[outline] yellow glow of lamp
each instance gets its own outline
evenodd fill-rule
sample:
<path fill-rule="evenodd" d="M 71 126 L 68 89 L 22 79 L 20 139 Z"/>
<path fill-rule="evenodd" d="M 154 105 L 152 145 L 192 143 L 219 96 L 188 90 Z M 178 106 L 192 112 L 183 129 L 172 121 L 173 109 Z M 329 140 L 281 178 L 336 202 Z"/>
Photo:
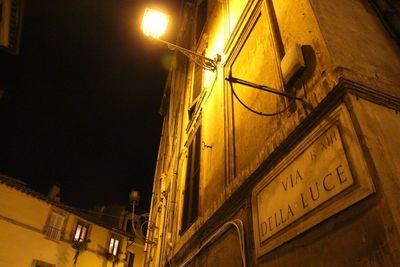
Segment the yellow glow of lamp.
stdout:
<path fill-rule="evenodd" d="M 158 38 L 165 33 L 167 26 L 169 22 L 169 16 L 160 12 L 147 8 L 146 8 L 142 23 L 142 29 L 144 33 L 146 36 L 150 36 L 154 38 Z"/>
<path fill-rule="evenodd" d="M 145 35 L 153 37 L 154 39 L 167 45 L 170 50 L 176 50 L 182 53 L 197 65 L 206 70 L 215 71 L 217 68 L 217 60 L 208 58 L 204 56 L 192 51 L 158 38 L 165 33 L 169 20 L 169 16 L 160 12 L 153 10 L 149 8 L 146 8 L 142 23 L 142 29 Z"/>

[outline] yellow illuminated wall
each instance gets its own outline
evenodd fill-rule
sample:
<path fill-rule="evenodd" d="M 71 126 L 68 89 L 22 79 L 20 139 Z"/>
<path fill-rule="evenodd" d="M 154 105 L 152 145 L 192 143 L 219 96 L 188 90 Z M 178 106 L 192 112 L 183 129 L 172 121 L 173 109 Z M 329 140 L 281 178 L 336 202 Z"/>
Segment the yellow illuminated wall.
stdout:
<path fill-rule="evenodd" d="M 78 257 L 77 266 L 87 267 L 98 266 L 112 266 L 111 261 L 107 261 L 104 255 L 105 248 L 108 246 L 109 239 L 112 231 L 106 228 L 84 219 L 59 207 L 53 205 L 29 194 L 22 192 L 0 182 L 0 266 L 25 267 L 31 267 L 34 260 L 39 260 L 60 267 L 73 266 L 73 261 L 76 250 L 72 248 L 72 243 L 71 243 L 78 220 L 89 225 L 88 237 L 90 241 L 87 249 Z M 48 239 L 44 233 L 46 222 L 52 209 L 58 213 L 65 215 L 65 222 L 61 240 L 55 241 Z M 142 245 L 129 241 L 130 245 L 128 251 L 135 254 L 135 258 L 134 267 L 142 266 L 144 253 Z M 121 237 L 121 249 L 122 253 L 121 260 L 125 260 L 125 253 L 128 242 L 128 238 L 118 233 L 112 232 Z M 124 262 L 121 261 L 114 266 L 124 266 Z"/>
<path fill-rule="evenodd" d="M 235 218 L 241 218 L 245 226 L 247 244 L 255 244 L 252 235 L 247 235 L 253 227 L 250 197 L 256 181 L 280 161 L 290 159 L 285 156 L 303 136 L 299 134 L 299 128 L 308 131 L 317 124 L 321 112 L 333 107 L 330 97 L 339 90 L 350 90 L 378 94 L 367 97 L 399 96 L 400 66 L 398 50 L 373 11 L 365 1 L 276 0 L 198 0 L 187 2 L 184 6 L 177 44 L 213 59 L 218 54 L 222 60 L 215 71 L 203 71 L 201 79 L 202 87 L 197 101 L 191 98 L 195 82 L 199 80 L 193 62 L 177 54 L 165 88 L 162 110 L 164 119 L 154 182 L 150 219 L 154 226 L 148 233 L 148 238 L 153 244 L 147 246 L 146 266 L 167 265 L 168 260 L 180 264 L 191 258 L 197 251 L 199 244 L 211 237 L 221 225 Z M 199 194 L 198 215 L 189 226 L 183 219 L 187 179 L 188 152 L 197 129 L 201 129 Z M 244 102 L 258 112 L 273 115 L 265 116 L 250 112 L 234 97 L 232 89 L 226 79 L 231 69 L 234 77 L 274 88 L 278 91 L 292 93 L 306 101 L 300 102 L 238 84 L 233 84 L 233 89 Z M 303 72 L 294 77 L 291 84 L 284 84 L 282 60 L 290 58 L 290 50 L 300 44 L 306 67 Z M 198 255 L 200 266 L 212 266 L 225 263 L 234 245 L 226 243 L 223 250 L 213 254 L 213 249 Z M 197 40 L 196 31 L 199 9 L 207 1 L 207 18 L 201 35 Z M 252 258 L 254 248 L 250 245 L 248 249 L 250 266 L 269 265 L 268 260 L 261 264 Z M 373 116 L 377 121 L 390 116 L 379 117 L 371 105 L 362 118 Z M 299 258 L 307 254 L 298 249 L 288 251 L 283 248 L 284 254 L 294 253 Z M 351 87 L 345 89 L 343 81 L 350 81 Z M 388 98 L 374 101 L 389 104 Z M 287 257 L 288 266 L 296 264 Z M 348 97 L 337 102 L 343 101 L 350 105 Z M 396 144 L 385 132 L 385 138 Z M 327 241 L 324 245 L 336 248 Z M 388 143 L 387 148 L 397 147 Z M 394 116 L 392 121 L 389 125 L 395 125 Z M 207 257 L 211 263 L 205 263 Z M 391 136 L 396 136 L 394 129 Z M 386 169 L 382 163 L 381 170 Z M 397 209 L 392 213 L 398 215 Z"/>

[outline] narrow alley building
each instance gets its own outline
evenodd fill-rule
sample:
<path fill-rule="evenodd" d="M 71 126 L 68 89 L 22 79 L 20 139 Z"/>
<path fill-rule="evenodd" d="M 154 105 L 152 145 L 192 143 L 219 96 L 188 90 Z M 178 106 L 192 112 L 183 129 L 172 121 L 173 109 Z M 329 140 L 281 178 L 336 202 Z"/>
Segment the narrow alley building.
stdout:
<path fill-rule="evenodd" d="M 400 72 L 399 25 L 400 7 L 398 1 L 353 0 L 286 0 L 194 0 L 183 1 L 176 44 L 215 61 L 216 68 L 205 68 L 200 56 L 189 59 L 176 51 L 165 89 L 161 109 L 164 120 L 154 184 L 146 248 L 145 266 L 400 266 L 400 138 Z"/>

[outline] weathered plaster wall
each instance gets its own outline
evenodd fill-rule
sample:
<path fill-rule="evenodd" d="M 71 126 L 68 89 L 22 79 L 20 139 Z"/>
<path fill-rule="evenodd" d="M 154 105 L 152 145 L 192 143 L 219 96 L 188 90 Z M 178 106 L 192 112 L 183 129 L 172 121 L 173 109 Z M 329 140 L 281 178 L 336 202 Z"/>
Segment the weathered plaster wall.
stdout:
<path fill-rule="evenodd" d="M 42 230 L 46 222 L 47 217 L 50 211 L 50 205 L 45 202 L 31 196 L 29 196 L 24 193 L 3 185 L 1 185 L 0 204 L 0 215 L 2 215 L 17 221 L 29 222 L 29 225 L 37 229 Z"/>
<path fill-rule="evenodd" d="M 196 258 L 191 262 L 187 265 L 192 267 L 197 266 L 218 266 L 223 262 L 225 266 L 236 267 L 242 267 L 242 262 L 240 248 L 240 244 L 238 236 L 235 229 L 231 228 L 217 240 L 209 246 L 202 250 Z"/>
<path fill-rule="evenodd" d="M 385 32 L 375 14 L 364 1 L 316 1 L 312 0 L 286 1 L 271 0 L 259 1 L 232 1 L 209 1 L 209 19 L 206 24 L 205 37 L 206 56 L 213 58 L 216 52 L 224 51 L 228 59 L 225 65 L 220 65 L 216 72 L 205 72 L 203 97 L 197 112 L 201 119 L 203 146 L 201 152 L 200 209 L 198 219 L 183 233 L 179 233 L 183 201 L 187 146 L 192 127 L 187 116 L 188 96 L 192 82 L 190 73 L 186 82 L 181 75 L 180 82 L 172 82 L 176 94 L 171 96 L 171 106 L 164 122 L 163 156 L 162 163 L 170 188 L 176 195 L 169 195 L 171 203 L 163 210 L 165 203 L 158 193 L 154 208 L 158 208 L 157 219 L 173 228 L 171 247 L 157 243 L 157 250 L 164 252 L 165 259 L 171 258 L 179 264 L 188 257 L 214 232 L 227 221 L 237 218 L 244 220 L 248 261 L 250 266 L 367 266 L 398 265 L 400 220 L 398 194 L 400 185 L 397 180 L 400 170 L 396 163 L 400 160 L 398 135 L 400 131 L 398 113 L 376 103 L 385 105 L 385 101 L 392 101 L 387 106 L 398 108 L 398 100 L 392 97 L 381 98 L 380 92 L 399 96 L 400 62 L 399 49 Z M 238 214 L 231 208 L 250 201 L 251 189 L 278 163 L 285 160 L 285 156 L 316 124 L 326 120 L 327 113 L 345 100 L 362 146 L 377 192 L 322 222 L 258 259 L 255 257 L 250 203 Z M 231 66 L 233 76 L 253 82 L 267 85 L 284 90 L 280 73 L 280 61 L 285 54 L 296 42 L 302 45 L 307 68 L 291 86 L 286 86 L 286 90 L 304 98 L 306 103 L 299 102 L 291 103 L 287 99 L 234 84 L 234 89 L 246 104 L 258 111 L 265 113 L 273 113 L 292 104 L 288 110 L 277 116 L 263 117 L 251 113 L 240 105 L 233 95 L 229 84 L 225 80 Z M 194 259 L 191 265 L 215 266 L 228 261 L 233 265 L 238 263 L 236 242 L 230 232 L 211 244 Z M 342 83 L 347 79 L 356 82 L 349 87 Z M 347 93 L 358 94 L 366 99 L 360 99 Z M 172 188 L 175 178 L 177 184 L 176 191 Z M 306 168 L 320 168 L 311 164 Z M 172 208 L 175 215 L 167 215 Z M 177 126 L 179 134 L 174 134 Z"/>
<path fill-rule="evenodd" d="M 368 163 L 368 167 L 373 175 L 373 180 L 376 190 L 374 194 L 335 215 L 296 237 L 257 260 L 253 254 L 253 265 L 258 266 L 293 266 L 294 261 L 299 266 L 394 266 L 400 265 L 399 258 L 400 235 L 397 224 L 398 218 L 397 211 L 391 206 L 398 205 L 398 199 L 391 186 L 398 187 L 398 179 L 393 178 L 399 173 L 396 167 L 392 166 L 391 162 L 399 160 L 399 156 L 396 150 L 395 142 L 383 143 L 378 144 L 377 140 L 391 140 L 390 134 L 399 133 L 399 121 L 394 111 L 350 95 L 346 97 L 347 106 L 350 107 L 352 120 L 364 149 L 365 159 Z M 389 153 L 384 155 L 375 151 L 386 151 Z M 377 160 L 381 166 L 377 166 Z M 321 166 L 313 166 L 318 169 Z"/>
<path fill-rule="evenodd" d="M 22 228 L 14 224 L 1 220 L 0 221 L 0 266 L 11 266 L 20 267 L 31 266 L 33 259 L 39 259 L 51 263 L 57 263 L 57 243 L 48 240 L 43 238 L 43 234 Z M 71 259 L 74 256 L 70 255 Z"/>
<path fill-rule="evenodd" d="M 294 1 L 290 2 L 272 1 L 261 1 L 260 8 L 250 9 L 242 25 L 227 44 L 228 61 L 226 67 L 225 76 L 228 76 L 231 65 L 233 76 L 259 84 L 270 86 L 279 90 L 287 90 L 307 99 L 308 104 L 307 108 L 300 102 L 292 103 L 286 98 L 237 84 L 233 85 L 235 92 L 244 103 L 254 110 L 266 114 L 271 114 L 283 112 L 274 116 L 260 116 L 245 109 L 235 98 L 228 83 L 224 84 L 227 97 L 225 104 L 233 125 L 227 125 L 227 134 L 232 143 L 231 147 L 227 144 L 228 148 L 233 151 L 230 156 L 235 158 L 231 164 L 234 171 L 228 179 L 239 178 L 240 183 L 253 172 L 261 163 L 267 157 L 272 153 L 306 116 L 314 105 L 314 108 L 334 86 L 326 71 L 333 65 L 316 20 L 308 1 Z M 294 85 L 284 87 L 280 72 L 280 63 L 286 51 L 293 47 L 297 43 L 302 45 L 307 68 Z M 253 6 L 257 5 L 258 1 L 254 1 Z"/>
<path fill-rule="evenodd" d="M 394 228 L 389 230 L 395 232 L 400 233 L 400 179 L 400 167 L 398 163 L 400 160 L 400 142 L 399 138 L 400 128 L 400 116 L 397 110 L 390 109 L 386 107 L 369 102 L 365 100 L 352 97 L 351 105 L 355 114 L 356 119 L 360 126 L 361 136 L 364 140 L 368 155 L 371 157 L 371 167 L 375 169 L 377 176 L 376 182 L 379 191 L 383 192 L 385 196 L 387 208 L 387 214 L 390 214 L 394 222 Z"/>
<path fill-rule="evenodd" d="M 345 73 L 346 77 L 377 88 L 380 84 L 385 83 L 398 88 L 400 81 L 400 52 L 399 48 L 391 38 L 384 28 L 373 9 L 369 6 L 368 1 L 348 1 L 344 0 L 336 1 L 320 1 L 310 0 L 311 5 L 317 19 L 323 36 L 334 64 L 330 69 L 345 69 Z M 399 91 L 392 88 L 387 88 L 380 86 L 383 91 L 399 96 Z"/>
<path fill-rule="evenodd" d="M 212 148 L 207 148 L 203 147 L 201 151 L 201 165 L 204 170 L 201 174 L 200 185 L 200 195 L 207 195 L 207 197 L 201 198 L 200 210 L 203 215 L 216 199 L 220 197 L 224 189 L 226 181 L 225 166 L 225 137 L 223 133 L 224 117 L 224 96 L 222 84 L 223 84 L 223 73 L 220 67 L 216 72 L 204 71 L 204 90 L 206 91 L 205 98 L 202 104 L 202 140 L 204 144 Z M 206 29 L 207 34 L 210 36 L 208 43 L 209 50 L 207 50 L 209 57 L 214 57 L 213 53 L 220 53 L 223 48 L 223 39 L 219 39 L 223 34 L 224 17 L 223 14 L 223 5 L 217 1 L 211 8 L 210 15 L 213 19 Z"/>

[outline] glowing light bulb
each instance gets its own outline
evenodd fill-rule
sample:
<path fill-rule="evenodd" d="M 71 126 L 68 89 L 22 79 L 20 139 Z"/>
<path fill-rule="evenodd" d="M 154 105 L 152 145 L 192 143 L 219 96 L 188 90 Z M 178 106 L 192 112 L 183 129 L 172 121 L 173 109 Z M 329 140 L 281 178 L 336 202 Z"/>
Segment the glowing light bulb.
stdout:
<path fill-rule="evenodd" d="M 154 38 L 158 38 L 165 33 L 169 20 L 169 16 L 160 12 L 147 8 L 146 8 L 142 23 L 142 27 L 141 25 L 143 31 L 146 36 L 150 36 Z"/>

